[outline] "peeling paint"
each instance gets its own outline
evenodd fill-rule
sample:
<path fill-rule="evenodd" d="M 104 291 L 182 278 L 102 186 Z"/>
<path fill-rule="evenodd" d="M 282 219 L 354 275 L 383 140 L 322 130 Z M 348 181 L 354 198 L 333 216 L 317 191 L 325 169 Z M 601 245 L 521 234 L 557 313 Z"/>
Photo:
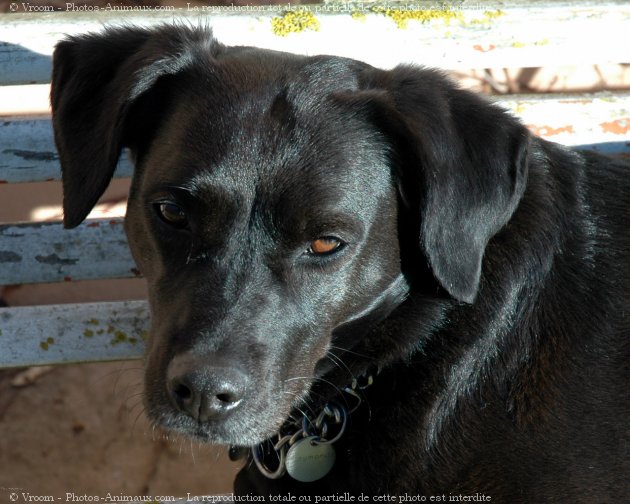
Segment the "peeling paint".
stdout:
<path fill-rule="evenodd" d="M 478 44 L 474 45 L 473 44 L 473 49 L 477 51 L 485 53 L 485 52 L 489 52 L 495 49 L 497 45 L 491 44 L 487 44 L 489 45 L 484 46 Z"/>
<path fill-rule="evenodd" d="M 14 227 L 5 225 L 6 226 L 0 226 L 0 236 L 4 236 L 12 238 L 19 238 L 25 236 L 25 233 L 7 232 L 10 229 L 14 229 Z"/>
<path fill-rule="evenodd" d="M 621 118 L 613 121 L 601 123 L 602 130 L 607 133 L 620 134 L 627 134 L 630 130 L 630 117 L 626 118 Z"/>
<path fill-rule="evenodd" d="M 5 154 L 13 155 L 21 158 L 27 161 L 57 161 L 58 157 L 55 152 L 43 151 L 33 151 L 13 149 L 6 149 L 2 151 L 4 155 Z"/>
<path fill-rule="evenodd" d="M 39 255 L 35 256 L 36 261 L 44 264 L 53 265 L 74 265 L 78 263 L 79 259 L 64 259 L 60 258 L 57 254 L 52 254 L 45 256 Z"/>
<path fill-rule="evenodd" d="M 0 252 L 0 263 L 13 263 L 20 262 L 24 259 L 20 255 L 12 251 L 8 251 L 4 250 Z"/>
<path fill-rule="evenodd" d="M 572 125 L 568 125 L 555 128 L 550 126 L 544 125 L 546 126 L 527 125 L 528 128 L 535 134 L 539 136 L 548 137 L 563 133 L 567 133 L 574 134 L 574 129 Z"/>

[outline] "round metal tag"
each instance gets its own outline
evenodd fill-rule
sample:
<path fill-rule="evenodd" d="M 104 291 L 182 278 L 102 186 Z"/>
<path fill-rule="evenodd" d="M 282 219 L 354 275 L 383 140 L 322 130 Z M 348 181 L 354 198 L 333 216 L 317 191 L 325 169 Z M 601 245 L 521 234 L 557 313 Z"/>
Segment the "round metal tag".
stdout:
<path fill-rule="evenodd" d="M 312 482 L 323 478 L 332 468 L 335 462 L 336 455 L 333 446 L 329 444 L 319 444 L 315 442 L 318 438 L 314 436 L 306 438 L 300 440 L 290 447 L 286 456 L 286 468 L 289 475 L 296 480 L 302 482 Z"/>

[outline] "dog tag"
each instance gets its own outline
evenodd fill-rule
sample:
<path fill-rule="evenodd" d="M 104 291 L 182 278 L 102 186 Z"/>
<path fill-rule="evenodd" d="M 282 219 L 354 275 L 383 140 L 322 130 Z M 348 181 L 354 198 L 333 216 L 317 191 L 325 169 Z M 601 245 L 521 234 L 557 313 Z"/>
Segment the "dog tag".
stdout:
<path fill-rule="evenodd" d="M 306 438 L 300 440 L 290 447 L 287 453 L 286 460 L 286 468 L 289 475 L 296 480 L 302 482 L 312 482 L 323 478 L 332 468 L 334 464 L 336 456 L 334 448 L 329 444 L 319 444 L 314 441 L 318 438 L 314 436 Z"/>

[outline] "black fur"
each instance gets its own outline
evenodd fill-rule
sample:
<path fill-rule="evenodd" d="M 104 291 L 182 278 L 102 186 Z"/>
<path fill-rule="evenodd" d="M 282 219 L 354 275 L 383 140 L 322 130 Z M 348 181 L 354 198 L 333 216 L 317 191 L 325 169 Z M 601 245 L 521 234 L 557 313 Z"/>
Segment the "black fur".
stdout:
<path fill-rule="evenodd" d="M 249 464 L 236 479 L 239 493 L 353 493 L 402 495 L 487 494 L 495 502 L 626 502 L 630 493 L 630 174 L 627 164 L 569 150 L 532 136 L 516 119 L 479 97 L 459 89 L 437 71 L 403 65 L 387 72 L 353 60 L 328 56 L 308 57 L 216 43 L 208 30 L 165 26 L 155 29 L 123 28 L 61 41 L 55 52 L 52 94 L 53 120 L 63 171 L 65 225 L 78 226 L 107 186 L 123 146 L 131 149 L 136 165 L 125 226 L 132 252 L 149 285 L 152 328 L 146 359 L 146 404 L 151 420 L 174 431 L 212 442 L 248 446 L 270 437 L 292 412 L 315 410 L 375 363 L 381 370 L 337 448 L 337 462 L 328 477 L 312 485 L 265 479 Z M 343 245 L 329 256 L 307 252 L 312 240 L 334 235 Z M 182 224 L 164 221 L 163 210 L 186 215 Z"/>

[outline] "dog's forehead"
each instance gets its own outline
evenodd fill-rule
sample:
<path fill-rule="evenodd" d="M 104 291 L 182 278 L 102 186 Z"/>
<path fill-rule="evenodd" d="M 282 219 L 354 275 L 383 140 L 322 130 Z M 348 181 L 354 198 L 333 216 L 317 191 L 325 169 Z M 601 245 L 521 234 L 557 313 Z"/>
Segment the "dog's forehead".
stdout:
<path fill-rule="evenodd" d="M 352 61 L 335 58 L 294 58 L 259 50 L 265 57 L 254 62 L 249 56 L 226 62 L 217 68 L 206 68 L 207 79 L 196 78 L 187 82 L 186 91 L 167 126 L 163 137 L 168 140 L 159 149 L 158 178 L 175 178 L 179 184 L 197 188 L 220 186 L 241 192 L 254 193 L 283 191 L 290 185 L 331 193 L 356 189 L 357 179 L 367 190 L 379 175 L 375 168 L 386 164 L 384 142 L 377 130 L 335 101 L 335 92 L 353 92 L 358 84 Z"/>

